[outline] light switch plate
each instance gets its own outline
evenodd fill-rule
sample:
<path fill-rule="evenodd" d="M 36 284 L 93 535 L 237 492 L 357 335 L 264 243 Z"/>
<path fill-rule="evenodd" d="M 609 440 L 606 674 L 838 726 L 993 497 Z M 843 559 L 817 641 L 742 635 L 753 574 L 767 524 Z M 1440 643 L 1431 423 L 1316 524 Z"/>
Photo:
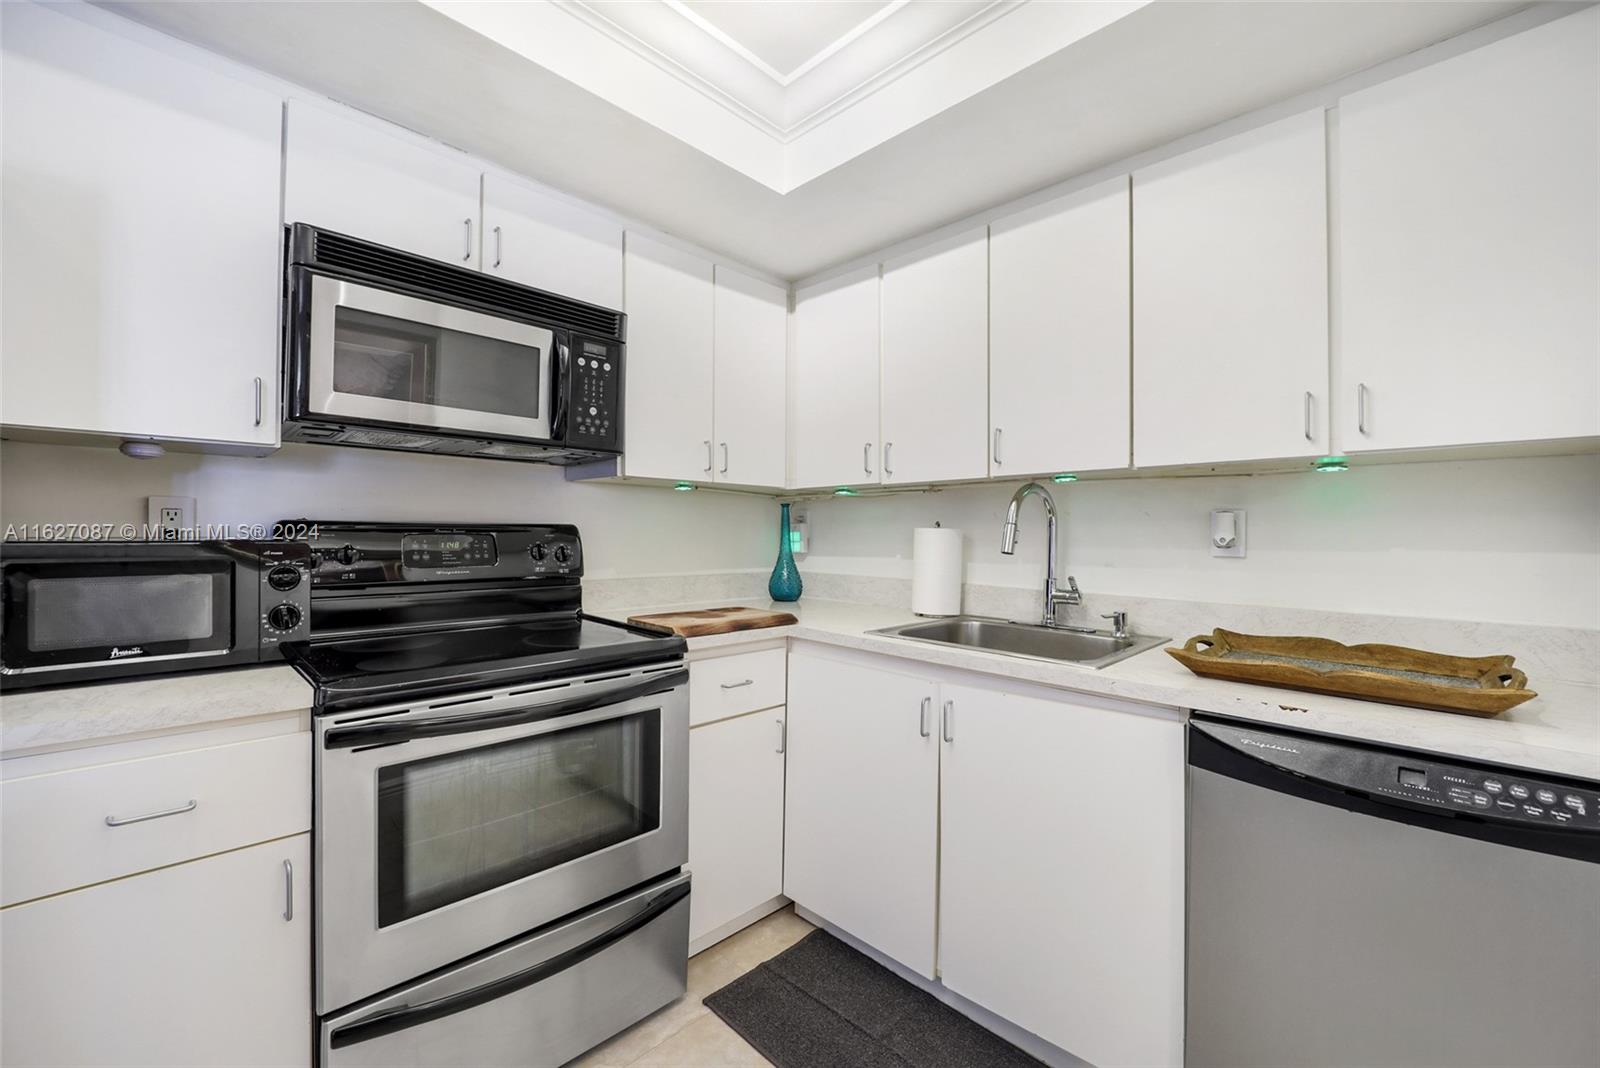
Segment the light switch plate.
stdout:
<path fill-rule="evenodd" d="M 1232 509 L 1221 509 L 1210 512 L 1210 538 L 1211 554 L 1216 557 L 1244 557 L 1246 553 L 1246 514 L 1244 510 Z"/>

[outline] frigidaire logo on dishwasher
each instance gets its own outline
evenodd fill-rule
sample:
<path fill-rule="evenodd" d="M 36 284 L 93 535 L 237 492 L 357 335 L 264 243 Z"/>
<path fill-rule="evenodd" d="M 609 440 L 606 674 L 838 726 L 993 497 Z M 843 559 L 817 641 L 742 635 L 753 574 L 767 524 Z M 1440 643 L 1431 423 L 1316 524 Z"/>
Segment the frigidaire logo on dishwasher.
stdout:
<path fill-rule="evenodd" d="M 1241 738 L 1239 743 L 1243 746 L 1253 746 L 1259 748 L 1284 752 L 1299 755 L 1300 751 L 1295 748 L 1270 742 L 1262 742 L 1247 738 Z"/>
<path fill-rule="evenodd" d="M 134 646 L 125 648 L 119 647 L 113 647 L 109 654 L 109 658 L 114 659 L 145 655 L 145 651 L 142 647 Z"/>

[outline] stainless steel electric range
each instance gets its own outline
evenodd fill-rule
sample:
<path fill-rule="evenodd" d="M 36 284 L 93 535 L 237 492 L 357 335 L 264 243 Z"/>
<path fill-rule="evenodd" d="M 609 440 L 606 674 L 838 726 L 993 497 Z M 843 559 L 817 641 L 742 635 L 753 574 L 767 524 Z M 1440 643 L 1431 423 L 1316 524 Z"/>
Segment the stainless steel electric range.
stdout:
<path fill-rule="evenodd" d="M 677 997 L 685 991 L 688 934 L 687 813 L 688 705 L 684 642 L 582 613 L 583 548 L 576 527 L 555 525 L 475 527 L 293 521 L 312 549 L 311 641 L 285 653 L 316 689 L 314 846 L 316 996 L 322 1065 L 526 1065 L 563 1063 Z"/>

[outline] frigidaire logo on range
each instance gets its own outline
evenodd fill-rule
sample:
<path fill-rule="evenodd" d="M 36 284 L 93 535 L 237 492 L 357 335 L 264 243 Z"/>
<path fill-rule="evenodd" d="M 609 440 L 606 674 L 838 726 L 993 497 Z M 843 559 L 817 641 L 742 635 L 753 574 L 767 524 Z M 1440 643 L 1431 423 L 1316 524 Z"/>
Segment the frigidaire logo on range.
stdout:
<path fill-rule="evenodd" d="M 1280 751 L 1298 755 L 1300 751 L 1292 747 L 1282 745 L 1270 742 L 1263 742 L 1257 741 L 1247 738 L 1241 738 L 1239 743 L 1243 746 L 1252 746 L 1263 749 Z"/>
<path fill-rule="evenodd" d="M 113 647 L 109 654 L 109 658 L 114 659 L 145 655 L 145 650 L 141 647 L 134 646 L 125 648 L 119 647 Z"/>

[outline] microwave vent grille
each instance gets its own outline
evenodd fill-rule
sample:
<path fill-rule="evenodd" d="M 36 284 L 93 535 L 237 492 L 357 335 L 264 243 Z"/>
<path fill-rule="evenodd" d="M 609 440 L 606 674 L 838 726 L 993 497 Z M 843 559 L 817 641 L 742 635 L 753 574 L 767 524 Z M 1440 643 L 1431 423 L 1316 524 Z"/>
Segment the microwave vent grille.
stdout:
<path fill-rule="evenodd" d="M 488 306 L 550 324 L 574 329 L 588 336 L 618 341 L 623 340 L 623 314 L 476 272 L 437 262 L 319 229 L 315 238 L 314 257 L 319 265 L 356 272 Z"/>

